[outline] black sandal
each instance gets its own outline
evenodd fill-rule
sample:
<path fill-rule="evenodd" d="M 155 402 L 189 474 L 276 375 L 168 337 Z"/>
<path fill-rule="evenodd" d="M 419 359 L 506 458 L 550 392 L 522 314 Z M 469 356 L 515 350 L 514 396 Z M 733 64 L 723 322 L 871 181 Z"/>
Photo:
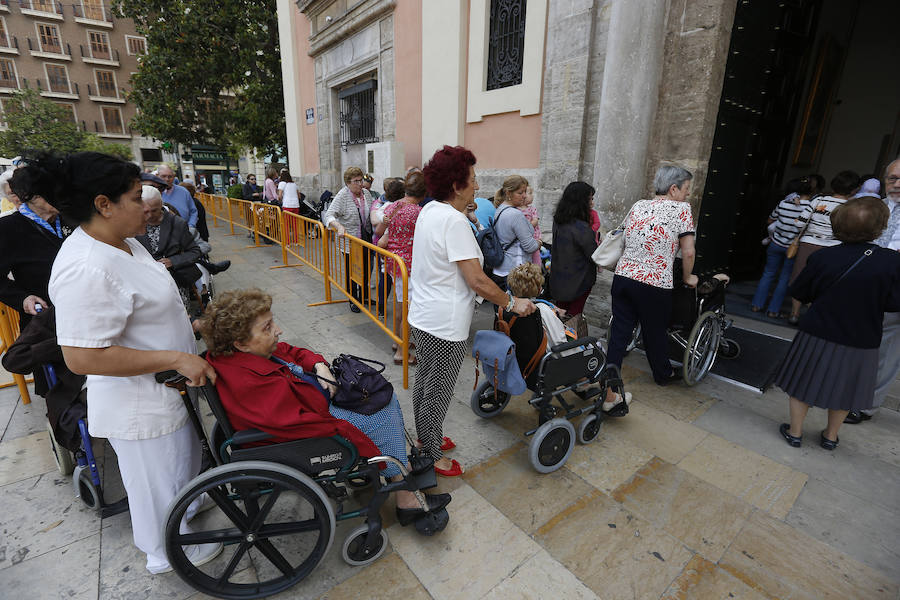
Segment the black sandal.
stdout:
<path fill-rule="evenodd" d="M 802 436 L 794 436 L 789 433 L 790 425 L 787 423 L 781 423 L 779 430 L 781 434 L 788 444 L 793 447 L 800 447 L 802 443 Z"/>
<path fill-rule="evenodd" d="M 839 436 L 836 440 L 831 440 L 825 437 L 825 433 L 823 429 L 820 435 L 821 437 L 820 444 L 823 448 L 827 450 L 832 451 L 838 446 L 839 442 Z"/>

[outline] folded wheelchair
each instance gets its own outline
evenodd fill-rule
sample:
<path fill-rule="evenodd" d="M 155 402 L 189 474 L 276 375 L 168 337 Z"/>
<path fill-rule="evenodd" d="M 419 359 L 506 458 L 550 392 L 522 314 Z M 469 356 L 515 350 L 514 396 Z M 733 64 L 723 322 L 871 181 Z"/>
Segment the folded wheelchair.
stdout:
<path fill-rule="evenodd" d="M 193 588 L 212 596 L 231 599 L 261 598 L 283 591 L 308 576 L 328 552 L 334 540 L 337 521 L 363 517 L 366 522 L 351 530 L 341 545 L 341 557 L 351 566 L 369 565 L 380 557 L 389 543 L 379 511 L 390 493 L 400 490 L 414 491 L 426 515 L 415 521 L 417 532 L 428 536 L 442 530 L 450 519 L 445 508 L 430 511 L 421 490 L 437 485 L 432 461 L 420 455 L 413 445 L 409 471 L 393 456 L 360 457 L 356 447 L 340 436 L 264 444 L 272 436 L 257 429 L 234 431 L 212 384 L 199 388 L 216 419 L 207 437 L 197 410 L 197 388 L 184 388 L 184 378 L 173 371 L 157 375 L 158 379 L 180 390 L 193 425 L 200 438 L 204 453 L 211 453 L 216 466 L 198 475 L 176 495 L 169 508 L 164 533 L 167 556 L 175 572 Z M 225 546 L 222 555 L 210 563 L 195 567 L 186 553 L 189 545 L 221 542 Z M 180 526 L 187 511 L 205 493 L 217 506 L 191 521 L 191 533 L 183 533 Z M 378 464 L 389 461 L 399 466 L 404 480 L 382 483 Z M 372 488 L 370 501 L 359 508 L 345 510 L 344 503 L 365 488 Z M 251 565 L 255 568 L 255 581 L 248 581 L 244 570 Z"/>
<path fill-rule="evenodd" d="M 576 438 L 581 444 L 587 444 L 597 439 L 605 416 L 621 416 L 627 413 L 627 408 L 618 413 L 604 413 L 602 407 L 608 388 L 625 398 L 624 385 L 618 368 L 614 365 L 607 365 L 605 354 L 595 337 L 586 336 L 548 348 L 542 343 L 543 355 L 535 355 L 533 371 L 521 373 L 533 395 L 528 402 L 538 412 L 538 427 L 525 432 L 531 439 L 528 450 L 529 461 L 535 470 L 541 473 L 550 473 L 564 465 L 573 451 Z M 511 395 L 495 377 L 488 376 L 487 380 L 476 386 L 469 403 L 475 414 L 486 419 L 497 417 L 509 403 Z M 572 420 L 584 415 L 575 430 Z M 566 400 L 567 392 L 572 393 L 578 400 Z M 487 374 L 492 366 L 481 360 Z M 509 368 L 519 368 L 515 360 Z"/>

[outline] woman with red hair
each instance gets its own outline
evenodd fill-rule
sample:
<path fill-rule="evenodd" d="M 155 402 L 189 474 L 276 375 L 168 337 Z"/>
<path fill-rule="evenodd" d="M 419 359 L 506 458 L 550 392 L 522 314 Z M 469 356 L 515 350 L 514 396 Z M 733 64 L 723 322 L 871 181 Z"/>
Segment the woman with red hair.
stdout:
<path fill-rule="evenodd" d="M 437 151 L 423 169 L 427 188 L 435 200 L 424 206 L 419 214 L 413 241 L 410 303 L 408 319 L 417 349 L 418 366 L 412 396 L 417 433 L 425 454 L 434 459 L 436 473 L 446 476 L 459 476 L 464 471 L 458 462 L 443 457 L 443 452 L 454 447 L 453 441 L 443 436 L 442 426 L 465 353 L 477 296 L 525 316 L 535 311 L 535 305 L 528 299 L 516 298 L 500 289 L 483 271 L 483 256 L 465 214 L 466 206 L 474 201 L 474 192 L 479 189 L 474 172 L 475 156 L 467 148 L 445 146 Z"/>

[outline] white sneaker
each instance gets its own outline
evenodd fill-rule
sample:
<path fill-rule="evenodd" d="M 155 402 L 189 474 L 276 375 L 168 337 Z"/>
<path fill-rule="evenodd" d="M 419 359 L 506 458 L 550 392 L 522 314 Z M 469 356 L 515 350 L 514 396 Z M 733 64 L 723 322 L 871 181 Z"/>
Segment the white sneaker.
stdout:
<path fill-rule="evenodd" d="M 223 550 L 223 543 L 208 543 L 210 544 L 191 545 L 186 548 L 185 554 L 195 567 L 198 567 L 207 564 L 219 556 Z M 161 574 L 168 573 L 173 571 L 172 565 L 167 562 L 159 565 L 146 565 L 147 570 L 153 574 Z"/>

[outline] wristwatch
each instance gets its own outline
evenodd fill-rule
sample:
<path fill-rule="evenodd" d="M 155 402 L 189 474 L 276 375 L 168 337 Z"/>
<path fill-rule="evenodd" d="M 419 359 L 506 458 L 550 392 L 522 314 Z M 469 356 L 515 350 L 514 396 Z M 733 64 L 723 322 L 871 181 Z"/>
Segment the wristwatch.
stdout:
<path fill-rule="evenodd" d="M 512 294 L 508 291 L 507 290 L 507 294 L 509 298 L 509 301 L 507 305 L 505 310 L 508 312 L 511 312 L 513 308 L 514 304 L 514 298 Z"/>

